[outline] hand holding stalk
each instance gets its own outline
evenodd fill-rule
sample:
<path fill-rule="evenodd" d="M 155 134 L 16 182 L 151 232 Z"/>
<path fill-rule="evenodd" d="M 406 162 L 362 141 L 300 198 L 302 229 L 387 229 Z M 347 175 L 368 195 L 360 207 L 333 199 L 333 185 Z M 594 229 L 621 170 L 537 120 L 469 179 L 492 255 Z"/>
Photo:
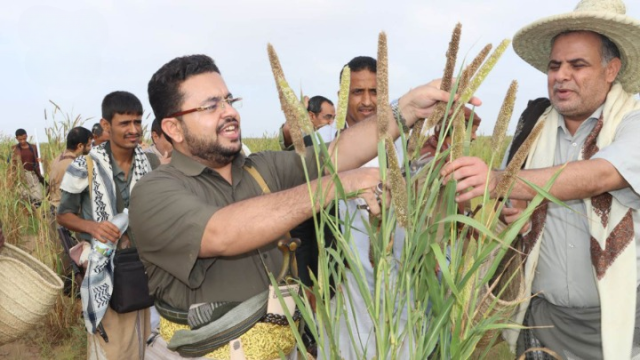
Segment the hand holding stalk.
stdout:
<path fill-rule="evenodd" d="M 452 179 L 457 181 L 456 190 L 458 194 L 456 197 L 456 202 L 461 203 L 483 195 L 486 187 L 490 194 L 494 193 L 497 183 L 497 172 L 491 171 L 487 165 L 482 159 L 475 157 L 462 157 L 446 164 L 441 170 L 441 174 L 444 178 L 443 182 L 447 182 Z"/>

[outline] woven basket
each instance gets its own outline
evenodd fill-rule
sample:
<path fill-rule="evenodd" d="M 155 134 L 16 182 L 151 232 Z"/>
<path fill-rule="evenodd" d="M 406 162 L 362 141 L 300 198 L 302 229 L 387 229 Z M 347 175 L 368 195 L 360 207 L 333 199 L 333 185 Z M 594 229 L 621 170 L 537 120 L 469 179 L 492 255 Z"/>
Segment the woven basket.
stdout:
<path fill-rule="evenodd" d="M 15 340 L 32 328 L 40 324 L 42 319 L 56 303 L 56 299 L 63 287 L 63 282 L 54 272 L 32 256 L 12 245 L 6 244 L 0 248 L 0 345 Z"/>
<path fill-rule="evenodd" d="M 493 277 L 488 283 L 483 285 L 478 295 L 479 303 L 475 319 L 477 323 L 482 319 L 499 314 L 505 322 L 509 322 L 519 304 L 527 298 L 525 286 L 523 256 L 510 248 L 501 261 Z M 476 349 L 482 350 L 489 346 L 492 340 L 501 330 L 499 329 L 486 331 L 478 343 Z M 480 275 L 484 276 L 492 264 L 499 249 L 497 249 L 482 266 L 480 270 Z M 500 295 L 499 299 L 496 295 Z"/>

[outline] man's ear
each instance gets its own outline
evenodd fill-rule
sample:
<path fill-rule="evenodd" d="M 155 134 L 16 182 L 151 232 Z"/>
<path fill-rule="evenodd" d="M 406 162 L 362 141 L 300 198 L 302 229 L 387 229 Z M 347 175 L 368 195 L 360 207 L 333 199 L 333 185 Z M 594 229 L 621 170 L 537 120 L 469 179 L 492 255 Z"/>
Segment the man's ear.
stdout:
<path fill-rule="evenodd" d="M 314 128 L 317 127 L 316 120 L 317 122 L 317 118 L 316 114 L 311 111 L 308 111 L 309 120 L 310 120 L 314 127 Z"/>
<path fill-rule="evenodd" d="M 111 123 L 105 119 L 103 118 L 101 118 L 100 122 L 101 128 L 102 126 L 103 131 L 107 131 L 111 136 Z"/>
<path fill-rule="evenodd" d="M 174 147 L 176 143 L 182 143 L 184 140 L 184 135 L 182 127 L 183 126 L 182 122 L 175 118 L 163 118 L 161 121 L 161 127 L 164 133 L 169 137 L 170 137 L 174 145 Z"/>
<path fill-rule="evenodd" d="M 606 67 L 606 79 L 608 83 L 613 83 L 615 80 L 620 70 L 622 65 L 621 63 L 621 59 L 616 57 L 609 61 L 609 62 Z"/>

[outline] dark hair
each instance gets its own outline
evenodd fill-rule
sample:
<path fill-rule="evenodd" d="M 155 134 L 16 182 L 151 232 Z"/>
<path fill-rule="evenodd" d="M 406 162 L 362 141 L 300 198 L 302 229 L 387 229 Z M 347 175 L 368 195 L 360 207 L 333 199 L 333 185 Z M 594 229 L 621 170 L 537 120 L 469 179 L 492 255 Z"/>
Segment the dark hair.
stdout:
<path fill-rule="evenodd" d="M 601 34 L 598 34 L 600 37 L 602 43 L 601 48 L 601 57 L 604 64 L 608 64 L 612 59 L 617 58 L 621 58 L 620 52 L 617 46 L 607 37 Z"/>
<path fill-rule="evenodd" d="M 330 105 L 334 105 L 330 100 L 322 96 L 317 95 L 311 98 L 310 99 L 308 105 L 307 110 L 316 114 L 320 113 L 321 111 L 322 104 L 326 102 L 330 104 Z"/>
<path fill-rule="evenodd" d="M 103 133 L 104 130 L 100 124 L 101 123 L 95 123 L 93 126 L 91 131 L 94 136 L 96 137 L 100 137 Z"/>
<path fill-rule="evenodd" d="M 364 70 L 368 70 L 375 74 L 377 71 L 377 60 L 371 57 L 367 56 L 358 56 L 349 61 L 345 66 L 349 66 L 351 72 L 358 72 Z M 344 65 L 340 72 L 340 76 L 339 81 L 341 81 L 342 76 L 344 68 Z"/>
<path fill-rule="evenodd" d="M 15 134 L 16 138 L 18 136 L 26 135 L 27 134 L 26 130 L 22 129 L 22 128 L 16 130 Z"/>
<path fill-rule="evenodd" d="M 156 133 L 159 136 L 163 135 L 163 131 L 162 130 L 160 120 L 159 122 L 158 118 L 155 118 L 152 123 L 151 127 L 151 131 L 152 133 Z"/>
<path fill-rule="evenodd" d="M 87 144 L 93 136 L 91 131 L 83 127 L 73 127 L 67 135 L 67 143 L 66 148 L 69 150 L 75 150 L 79 144 Z"/>
<path fill-rule="evenodd" d="M 155 116 L 160 121 L 172 114 L 180 111 L 184 95 L 179 90 L 180 85 L 191 76 L 210 72 L 221 73 L 211 57 L 204 55 L 190 55 L 176 58 L 167 63 L 154 73 L 148 84 L 148 92 L 149 100 Z"/>
<path fill-rule="evenodd" d="M 102 103 L 102 117 L 110 123 L 116 114 L 137 115 L 143 115 L 143 110 L 142 105 L 139 99 L 131 93 L 124 91 L 115 91 L 105 96 Z"/>

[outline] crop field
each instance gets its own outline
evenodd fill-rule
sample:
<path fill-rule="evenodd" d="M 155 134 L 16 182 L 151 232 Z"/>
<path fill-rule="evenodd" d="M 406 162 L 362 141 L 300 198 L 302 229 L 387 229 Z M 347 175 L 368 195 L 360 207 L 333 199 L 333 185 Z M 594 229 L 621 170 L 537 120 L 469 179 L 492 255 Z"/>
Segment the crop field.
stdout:
<path fill-rule="evenodd" d="M 8 176 L 8 165 L 6 161 L 0 161 L 0 218 L 7 241 L 27 250 L 62 276 L 69 275 L 64 266 L 63 251 L 55 230 L 54 219 L 46 199 L 39 208 L 33 207 L 30 203 L 21 198 L 18 189 L 21 185 Z M 81 305 L 79 300 L 60 294 L 58 301 L 39 329 L 29 334 L 20 341 L 0 346 L 0 358 L 13 359 L 80 359 L 86 357 L 86 338 L 84 324 L 81 319 Z M 53 128 L 48 129 L 48 143 L 41 144 L 43 164 L 46 172 L 53 158 L 62 152 L 64 148 L 62 141 L 67 130 L 83 123 L 82 118 L 64 117 L 56 121 Z M 244 143 L 254 152 L 268 150 L 275 151 L 279 150 L 276 134 L 266 134 L 261 137 L 244 139 Z M 490 137 L 479 136 L 471 147 L 471 154 L 488 160 L 491 156 Z M 4 160 L 10 152 L 10 148 L 16 141 L 6 136 L 0 140 L 0 155 Z M 511 358 L 504 345 L 497 345 L 488 358 Z"/>

